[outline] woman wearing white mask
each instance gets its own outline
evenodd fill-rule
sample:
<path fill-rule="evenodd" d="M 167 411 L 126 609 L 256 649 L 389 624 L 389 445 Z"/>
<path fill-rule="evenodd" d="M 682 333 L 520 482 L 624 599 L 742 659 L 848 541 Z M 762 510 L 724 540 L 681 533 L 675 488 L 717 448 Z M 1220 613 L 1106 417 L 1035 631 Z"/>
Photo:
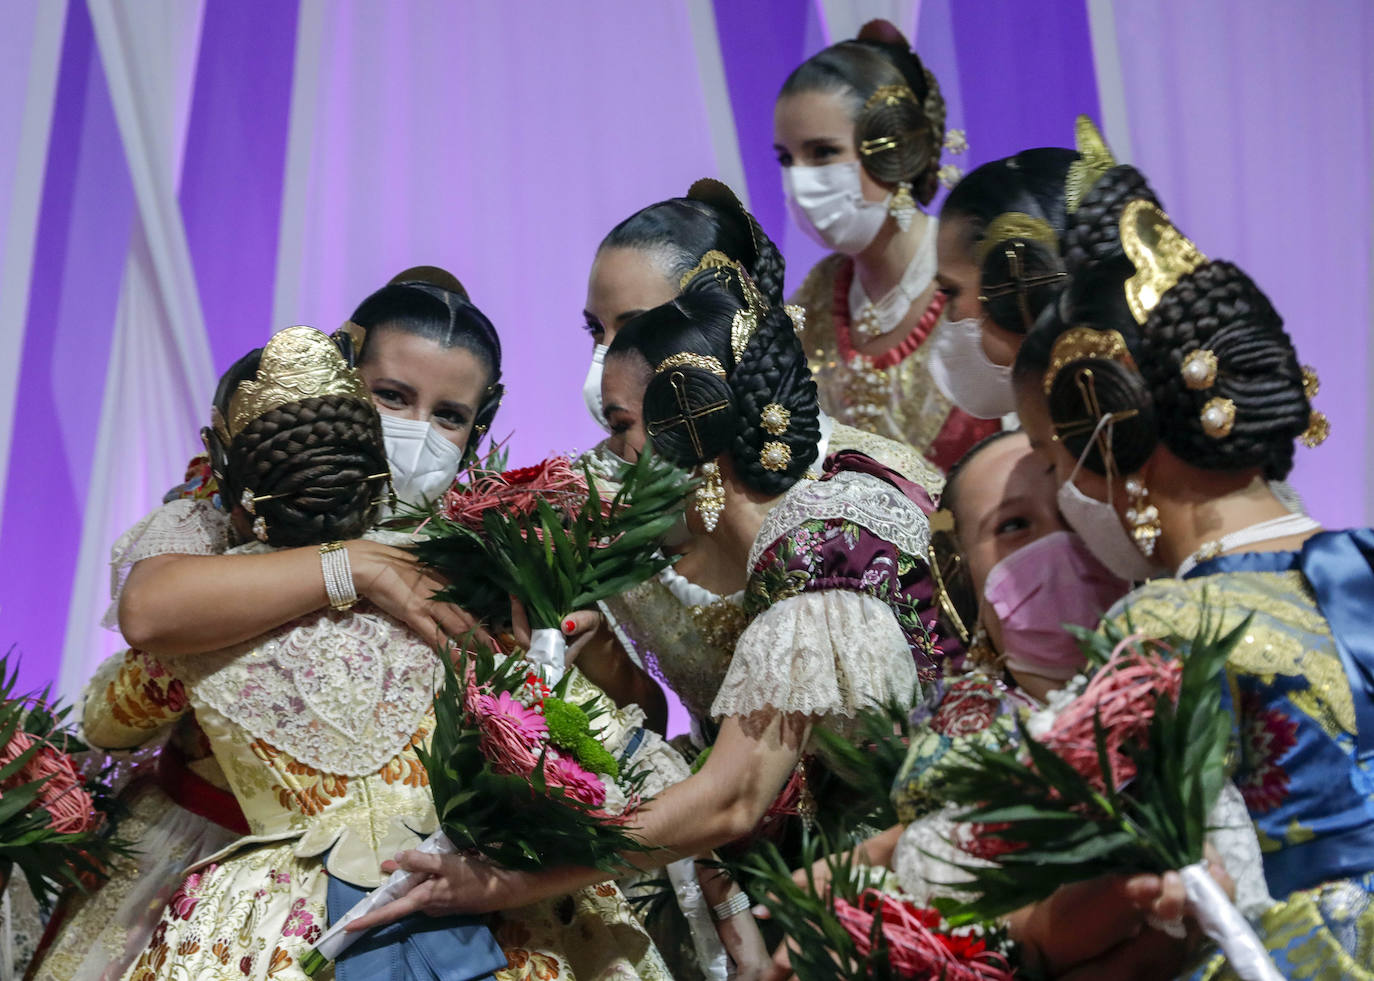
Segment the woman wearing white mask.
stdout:
<path fill-rule="evenodd" d="M 790 211 L 802 230 L 835 253 L 814 267 L 794 299 L 806 309 L 807 325 L 802 337 L 821 395 L 822 408 L 839 421 L 910 444 L 944 469 L 975 442 L 999 428 L 999 422 L 976 419 L 952 406 L 930 379 L 928 338 L 938 331 L 946 300 L 935 288 L 937 221 L 920 209 L 936 194 L 944 134 L 945 106 L 937 83 L 896 28 L 883 20 L 867 24 L 857 39 L 829 47 L 801 64 L 785 82 L 775 108 L 774 140 Z"/>
<path fill-rule="evenodd" d="M 979 166 L 953 188 L 942 207 L 937 243 L 937 282 L 946 300 L 946 322 L 932 338 L 929 369 L 938 387 L 953 403 L 976 418 L 997 419 L 1015 411 L 1010 368 L 1025 336 L 1045 306 L 1058 296 L 1067 281 L 1066 267 L 1093 263 L 1093 243 L 1080 241 L 1066 225 L 1081 210 L 1084 215 L 1101 215 L 1138 196 L 1158 202 L 1142 175 L 1128 166 L 1118 167 L 1090 119 L 1079 117 L 1076 128 L 1076 152 L 1058 148 L 1035 148 Z M 1110 171 L 1112 180 L 1101 180 Z"/>
<path fill-rule="evenodd" d="M 1307 514 L 1291 512 L 1267 481 L 1285 477 L 1293 465 L 1296 441 L 1316 447 L 1330 427 L 1311 402 L 1317 391 L 1316 373 L 1300 364 L 1292 342 L 1268 299 L 1248 276 L 1230 262 L 1208 259 L 1151 204 L 1132 201 L 1116 223 L 1120 262 L 1075 280 L 1023 344 L 1013 372 L 1018 408 L 1036 449 L 1057 473 L 1059 502 L 1066 519 L 1104 563 L 1127 578 L 1165 574 L 1132 592 L 1114 614 L 1145 634 L 1189 636 L 1207 611 L 1219 632 L 1246 624 L 1245 636 L 1228 658 L 1222 704 L 1235 720 L 1237 748 L 1230 766 L 1264 850 L 1264 871 L 1274 903 L 1258 920 L 1258 929 L 1283 977 L 1369 978 L 1374 890 L 1374 655 L 1368 626 L 1369 598 L 1374 592 L 1374 533 L 1367 529 L 1326 532 Z M 1211 965 L 1208 976 L 1229 977 L 1224 965 Z"/>
<path fill-rule="evenodd" d="M 188 471 L 188 482 L 168 493 L 166 502 L 121 539 L 113 551 L 117 593 L 110 621 L 136 649 L 186 655 L 215 649 L 214 632 L 241 640 L 329 606 L 333 597 L 318 548 L 298 548 L 253 555 L 221 555 L 230 542 L 229 519 L 204 457 L 195 459 Z M 499 403 L 500 340 L 452 275 L 432 267 L 415 267 L 361 303 L 339 344 L 362 350 L 360 370 L 381 416 L 394 485 L 406 488 L 447 488 L 465 451 L 475 446 Z M 116 864 L 105 887 L 62 908 L 63 922 L 35 977 L 41 980 L 117 977 L 147 940 L 162 904 L 187 866 L 249 830 L 193 716 L 186 716 L 159 750 L 150 775 L 127 797 L 129 833 L 144 846 L 138 857 Z M 430 599 L 440 584 L 420 569 L 407 551 L 362 538 L 343 543 L 352 585 L 335 576 L 334 588 L 350 588 L 433 643 L 445 632 L 460 637 L 474 624 L 460 609 Z M 83 707 L 85 732 L 92 745 L 120 750 L 132 747 L 127 707 L 109 700 L 110 682 L 136 654 L 120 654 L 105 661 L 88 687 Z M 397 422 L 426 429 L 420 439 L 391 427 Z M 143 738 L 158 734 L 150 725 Z"/>

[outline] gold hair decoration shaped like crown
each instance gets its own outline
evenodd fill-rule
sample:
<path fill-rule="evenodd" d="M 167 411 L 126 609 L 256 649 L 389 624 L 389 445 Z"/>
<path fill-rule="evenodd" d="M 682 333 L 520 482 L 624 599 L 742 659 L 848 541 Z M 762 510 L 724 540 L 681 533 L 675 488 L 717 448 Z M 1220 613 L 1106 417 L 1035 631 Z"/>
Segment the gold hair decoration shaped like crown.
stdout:
<path fill-rule="evenodd" d="M 738 281 L 747 307 L 735 313 L 732 323 L 731 346 L 734 359 L 738 363 L 749 341 L 757 330 L 761 318 L 770 307 L 751 277 L 741 264 L 718 250 L 709 250 L 695 266 L 680 278 L 679 289 L 685 288 L 689 282 L 699 274 L 712 269 L 723 279 L 733 273 Z"/>
<path fill-rule="evenodd" d="M 911 88 L 904 83 L 879 86 L 865 102 L 864 109 L 868 110 L 880 105 L 895 106 L 904 100 L 919 105 L 915 95 Z"/>
<path fill-rule="evenodd" d="M 1109 360 L 1134 365 L 1123 336 L 1117 330 L 1102 330 L 1081 326 L 1069 329 L 1056 340 L 1052 348 L 1050 362 L 1043 377 L 1043 388 L 1046 395 L 1051 392 L 1055 379 L 1064 367 L 1076 361 L 1088 359 Z"/>
<path fill-rule="evenodd" d="M 974 254 L 977 265 L 982 265 L 996 244 L 1013 239 L 1024 238 L 1040 242 L 1057 254 L 1059 250 L 1058 238 L 1052 227 L 1043 219 L 1021 212 L 1013 212 L 998 214 L 987 226 L 982 239 L 976 244 Z"/>
<path fill-rule="evenodd" d="M 217 415 L 213 423 L 226 446 L 254 420 L 273 409 L 310 398 L 334 395 L 346 396 L 371 404 L 371 397 L 360 375 L 348 365 L 335 343 L 323 332 L 308 326 L 292 326 L 274 335 L 263 349 L 255 379 L 242 381 L 229 401 L 227 420 Z"/>
<path fill-rule="evenodd" d="M 727 375 L 724 367 L 719 360 L 713 357 L 689 352 L 680 352 L 669 356 L 661 361 L 655 368 L 655 374 L 660 374 L 674 368 L 689 367 L 707 371 L 722 379 L 726 379 Z"/>
<path fill-rule="evenodd" d="M 1075 213 L 1089 190 L 1111 169 L 1118 164 L 1096 126 L 1087 115 L 1078 115 L 1075 124 L 1075 145 L 1080 157 L 1069 166 L 1065 184 L 1065 209 L 1068 214 Z"/>
<path fill-rule="evenodd" d="M 1174 227 L 1165 213 L 1147 200 L 1133 200 L 1126 206 L 1120 220 L 1120 234 L 1123 248 L 1137 270 L 1127 281 L 1124 288 L 1127 301 L 1133 317 L 1140 324 L 1144 324 L 1165 293 L 1184 277 L 1209 260 L 1193 243 Z"/>

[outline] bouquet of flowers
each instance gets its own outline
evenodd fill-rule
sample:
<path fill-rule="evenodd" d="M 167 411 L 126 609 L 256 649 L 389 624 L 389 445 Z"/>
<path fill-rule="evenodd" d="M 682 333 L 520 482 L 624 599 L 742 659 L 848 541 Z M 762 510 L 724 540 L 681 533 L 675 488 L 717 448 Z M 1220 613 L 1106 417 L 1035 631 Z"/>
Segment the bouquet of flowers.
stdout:
<path fill-rule="evenodd" d="M 995 864 L 960 866 L 972 880 L 959 886 L 976 896 L 964 908 L 981 916 L 996 916 L 1044 899 L 1061 885 L 1115 873 L 1181 871 L 1191 911 L 1205 932 L 1219 943 L 1240 978 L 1263 981 L 1280 977 L 1252 929 L 1206 871 L 1203 854 L 1210 813 L 1225 783 L 1231 718 L 1220 707 L 1226 658 L 1248 626 L 1248 621 L 1223 636 L 1205 616 L 1196 637 L 1149 640 L 1117 630 L 1096 634 L 1080 632 L 1091 661 L 1099 664 L 1078 695 L 1044 719 L 1016 720 L 1020 747 L 1009 749 L 970 743 L 941 772 L 946 800 L 967 808 L 960 819 L 971 823 L 975 841 L 963 842 L 964 849 Z"/>
<path fill-rule="evenodd" d="M 669 563 L 657 548 L 657 539 L 672 526 L 692 485 L 683 473 L 646 453 L 625 472 L 619 492 L 609 502 L 562 457 L 516 471 L 479 473 L 444 496 L 438 513 L 422 527 L 428 538 L 416 547 L 421 560 L 442 572 L 452 583 L 440 598 L 493 612 L 511 595 L 525 605 L 533 634 L 529 652 L 503 659 L 467 639 L 456 670 L 446 657 L 446 682 L 435 703 L 436 725 L 430 748 L 420 751 L 442 829 L 419 846 L 430 853 L 475 852 L 507 867 L 534 868 L 556 856 L 558 862 L 617 870 L 619 853 L 645 847 L 625 827 L 640 799 L 641 775 L 624 771 L 600 738 L 596 723 L 604 711 L 593 697 L 578 703 L 570 698 L 560 617 L 645 581 Z M 346 924 L 412 890 L 420 878 L 399 870 L 331 927 L 302 962 L 308 974 L 317 973 L 359 936 L 345 931 Z"/>
<path fill-rule="evenodd" d="M 771 843 L 757 853 L 745 868 L 766 892 L 763 902 L 771 917 L 791 941 L 790 967 L 800 981 L 848 981 L 860 979 L 943 979 L 947 981 L 1008 981 L 1014 977 L 1010 943 L 1001 927 L 969 920 L 957 925 L 937 910 L 917 905 L 907 897 L 879 888 L 873 871 L 854 867 L 851 849 L 840 855 L 831 854 L 824 836 L 806 837 L 802 848 L 806 885 L 797 884 L 780 852 Z M 827 855 L 830 883 L 818 884 L 813 873 L 818 844 Z"/>
<path fill-rule="evenodd" d="M 414 548 L 421 561 L 443 574 L 452 584 L 437 597 L 463 606 L 480 619 L 495 622 L 509 616 L 508 597 L 515 596 L 525 607 L 533 635 L 527 657 L 545 669 L 551 682 L 562 675 L 565 644 L 559 625 L 562 616 L 643 583 L 670 563 L 658 548 L 658 541 L 679 520 L 684 502 L 694 485 L 685 473 L 646 451 L 621 474 L 619 489 L 610 500 L 603 498 L 585 469 L 580 475 L 567 457 L 553 457 L 533 466 L 500 472 L 485 470 L 473 472 L 444 496 L 435 515 L 420 529 L 427 538 Z"/>
<path fill-rule="evenodd" d="M 103 879 L 108 861 L 116 855 L 127 854 L 127 846 L 102 831 L 114 804 L 102 774 L 85 777 L 73 756 L 88 749 L 63 728 L 67 710 L 49 707 L 45 693 L 37 696 L 16 696 L 17 673 L 9 669 L 7 656 L 0 659 L 0 863 L 19 867 L 36 898 L 45 905 L 68 884 L 84 890 Z"/>

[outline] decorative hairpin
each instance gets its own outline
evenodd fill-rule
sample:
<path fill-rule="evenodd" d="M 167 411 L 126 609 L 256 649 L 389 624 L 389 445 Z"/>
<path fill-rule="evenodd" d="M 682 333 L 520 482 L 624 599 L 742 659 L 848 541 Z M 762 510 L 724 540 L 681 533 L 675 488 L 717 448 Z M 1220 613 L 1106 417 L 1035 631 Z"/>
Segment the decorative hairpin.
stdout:
<path fill-rule="evenodd" d="M 1329 437 L 1331 426 L 1327 414 L 1312 408 L 1307 429 L 1300 435 L 1299 440 L 1307 447 L 1314 448 L 1324 442 Z M 1302 368 L 1302 382 L 1304 394 L 1310 401 L 1316 397 L 1320 390 L 1320 381 L 1314 368 L 1305 364 Z"/>
<path fill-rule="evenodd" d="M 732 352 L 736 361 L 740 359 L 748 342 L 757 330 L 760 318 L 768 310 L 768 304 L 752 278 L 740 263 L 730 258 L 719 250 L 709 250 L 694 267 L 680 278 L 679 289 L 685 288 L 690 281 L 703 272 L 710 270 L 723 277 L 733 273 L 738 280 L 746 306 L 735 314 L 732 321 L 731 340 Z"/>
<path fill-rule="evenodd" d="M 1050 363 L 1043 376 L 1043 388 L 1046 395 L 1050 393 L 1057 375 L 1067 365 L 1079 360 L 1092 359 L 1115 361 L 1135 366 L 1123 336 L 1117 330 L 1100 330 L 1089 327 L 1074 327 L 1065 332 L 1055 342 L 1052 348 Z"/>
<path fill-rule="evenodd" d="M 764 443 L 760 453 L 760 463 L 768 470 L 778 472 L 786 470 L 791 461 L 791 451 L 788 445 L 780 441 L 773 440 Z"/>
<path fill-rule="evenodd" d="M 869 110 L 881 104 L 889 107 L 898 105 L 904 100 L 919 105 L 915 95 L 911 88 L 905 84 L 891 84 L 878 87 L 865 102 L 864 109 Z"/>
<path fill-rule="evenodd" d="M 1214 397 L 1205 404 L 1199 415 L 1204 434 L 1214 439 L 1221 439 L 1226 437 L 1232 432 L 1237 412 L 1234 400 L 1222 397 Z"/>
<path fill-rule="evenodd" d="M 1218 371 L 1218 359 L 1213 351 L 1203 348 L 1197 348 L 1184 357 L 1180 366 L 1180 372 L 1187 388 L 1196 391 L 1202 391 L 1211 387 L 1215 383 Z"/>
<path fill-rule="evenodd" d="M 727 374 L 721 362 L 716 357 L 689 352 L 679 352 L 664 359 L 656 366 L 655 374 L 660 374 L 673 368 L 690 367 L 707 371 L 722 379 L 727 378 Z"/>
<path fill-rule="evenodd" d="M 776 402 L 765 405 L 760 418 L 762 428 L 771 435 L 780 436 L 786 432 L 790 423 L 790 411 Z"/>
<path fill-rule="evenodd" d="M 1052 251 L 1058 254 L 1059 248 L 1058 238 L 1052 227 L 1043 219 L 1021 212 L 1000 213 L 987 226 L 981 239 L 975 246 L 974 256 L 977 264 L 982 265 L 996 244 L 1013 239 L 1024 238 L 1042 243 Z"/>
<path fill-rule="evenodd" d="M 1120 222 L 1120 231 L 1123 248 L 1137 270 L 1125 283 L 1125 295 L 1133 317 L 1140 324 L 1144 324 L 1165 293 L 1181 279 L 1207 261 L 1207 257 L 1171 223 L 1167 215 L 1149 201 L 1139 199 L 1130 202 L 1124 210 Z"/>
<path fill-rule="evenodd" d="M 1075 144 L 1080 157 L 1069 166 L 1065 183 L 1065 209 L 1067 214 L 1073 214 L 1078 210 L 1083 198 L 1091 189 L 1109 170 L 1116 166 L 1116 161 L 1096 126 L 1087 115 L 1078 115 L 1075 124 Z"/>

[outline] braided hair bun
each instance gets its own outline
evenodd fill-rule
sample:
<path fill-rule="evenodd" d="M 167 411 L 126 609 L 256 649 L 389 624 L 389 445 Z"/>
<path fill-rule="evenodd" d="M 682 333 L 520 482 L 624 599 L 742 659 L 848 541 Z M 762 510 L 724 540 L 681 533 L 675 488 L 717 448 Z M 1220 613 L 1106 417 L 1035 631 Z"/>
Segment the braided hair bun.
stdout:
<path fill-rule="evenodd" d="M 1130 165 L 1118 165 L 1102 176 L 1085 194 L 1063 237 L 1063 254 L 1065 263 L 1070 273 L 1111 263 L 1124 263 L 1125 274 L 1130 275 L 1134 271 L 1122 249 L 1120 237 L 1120 220 L 1125 207 L 1133 200 L 1144 199 L 1160 207 L 1159 200 L 1142 173 Z"/>
<path fill-rule="evenodd" d="M 750 294 L 754 287 L 733 267 L 709 267 L 693 276 L 677 299 L 638 316 L 617 334 L 607 357 L 634 351 L 644 358 L 655 371 L 645 393 L 642 413 L 656 452 L 688 469 L 728 452 L 742 482 L 768 495 L 782 493 L 804 475 L 816 459 L 820 434 L 818 394 L 792 321 L 783 309 L 762 305 Z M 754 325 L 737 361 L 732 346 L 737 323 Z"/>

